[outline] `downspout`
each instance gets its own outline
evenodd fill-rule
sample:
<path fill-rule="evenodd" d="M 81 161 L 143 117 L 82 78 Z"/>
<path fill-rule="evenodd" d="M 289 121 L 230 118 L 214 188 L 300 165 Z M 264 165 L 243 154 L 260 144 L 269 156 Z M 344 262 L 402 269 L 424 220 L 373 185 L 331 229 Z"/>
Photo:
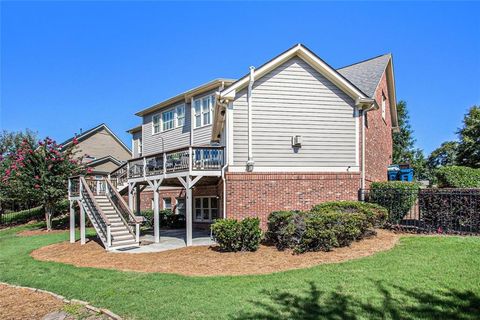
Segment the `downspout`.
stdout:
<path fill-rule="evenodd" d="M 364 199 L 364 194 L 363 190 L 365 189 L 366 176 L 365 169 L 365 144 L 366 140 L 365 119 L 367 112 L 373 109 L 375 109 L 375 105 L 373 102 L 369 107 L 360 110 L 361 112 L 362 118 L 361 116 L 362 122 L 362 146 L 361 155 L 362 159 L 361 164 L 361 191 L 362 189 L 361 197 L 362 202 Z"/>
<path fill-rule="evenodd" d="M 224 128 L 225 132 L 225 145 L 223 157 L 224 163 L 221 169 L 221 173 L 223 197 L 223 208 L 222 213 L 223 219 L 226 219 L 226 185 L 225 172 L 229 162 L 228 155 L 228 140 L 229 136 L 228 135 L 228 122 L 227 118 L 229 115 L 228 110 L 227 112 L 227 108 L 225 105 L 225 119 L 224 117 L 225 124 Z M 222 105 L 226 104 L 222 101 L 218 103 L 221 103 Z"/>
<path fill-rule="evenodd" d="M 253 92 L 254 76 L 255 69 L 252 65 L 250 68 L 250 76 L 248 88 L 248 96 L 247 100 L 248 116 L 248 150 L 247 171 L 250 171 L 249 172 L 253 171 L 254 162 L 253 158 L 252 145 L 252 96 Z"/>

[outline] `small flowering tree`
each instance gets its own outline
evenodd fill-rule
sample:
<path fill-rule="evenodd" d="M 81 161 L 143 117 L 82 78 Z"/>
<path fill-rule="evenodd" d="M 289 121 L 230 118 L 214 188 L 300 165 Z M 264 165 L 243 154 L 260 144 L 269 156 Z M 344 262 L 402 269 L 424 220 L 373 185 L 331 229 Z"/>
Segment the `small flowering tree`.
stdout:
<path fill-rule="evenodd" d="M 82 173 L 84 170 L 80 164 L 80 160 L 75 158 L 76 144 L 78 143 L 76 139 L 68 147 L 64 149 L 53 140 L 48 137 L 38 142 L 38 146 L 36 149 L 29 140 L 24 140 L 19 149 L 2 161 L 4 166 L 7 166 L 3 172 L 2 182 L 6 188 L 10 187 L 22 193 L 22 197 L 38 201 L 45 208 L 45 217 L 47 229 L 51 231 L 51 222 L 54 214 L 55 206 L 58 202 L 66 197 L 68 180 L 70 176 Z"/>

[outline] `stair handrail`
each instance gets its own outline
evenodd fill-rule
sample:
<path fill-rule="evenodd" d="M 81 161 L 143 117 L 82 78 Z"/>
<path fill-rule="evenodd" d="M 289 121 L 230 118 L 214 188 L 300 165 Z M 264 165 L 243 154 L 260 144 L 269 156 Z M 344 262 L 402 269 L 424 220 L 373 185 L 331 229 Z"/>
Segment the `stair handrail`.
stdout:
<path fill-rule="evenodd" d="M 140 223 L 144 220 L 139 217 L 133 214 L 129 207 L 124 200 L 116 188 L 114 188 L 114 187 L 109 179 L 105 179 L 106 182 L 110 190 L 108 191 L 112 192 L 112 191 L 119 201 L 120 205 L 124 211 L 128 214 L 131 220 L 135 223 Z M 113 203 L 116 208 L 117 206 Z"/>
<path fill-rule="evenodd" d="M 80 179 L 82 183 L 84 188 L 89 196 L 95 207 L 104 221 L 105 221 L 106 226 L 110 226 L 111 224 L 109 220 L 106 216 L 101 208 L 98 204 L 95 198 L 86 181 L 84 177 L 85 176 L 80 176 Z"/>

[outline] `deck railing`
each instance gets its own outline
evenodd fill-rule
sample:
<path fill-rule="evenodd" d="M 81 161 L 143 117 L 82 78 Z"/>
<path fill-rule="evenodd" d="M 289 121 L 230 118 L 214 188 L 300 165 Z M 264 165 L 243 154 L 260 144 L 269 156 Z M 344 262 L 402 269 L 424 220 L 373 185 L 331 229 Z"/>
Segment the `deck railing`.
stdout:
<path fill-rule="evenodd" d="M 127 165 L 128 169 L 127 171 L 128 179 L 143 178 L 150 176 L 161 175 L 165 173 L 173 173 L 189 171 L 214 171 L 221 170 L 225 163 L 224 151 L 224 147 L 215 147 L 208 146 L 204 147 L 187 147 L 163 153 L 158 153 L 135 159 L 129 160 Z"/>
<path fill-rule="evenodd" d="M 115 187 L 120 186 L 124 184 L 128 181 L 128 172 L 127 162 L 126 162 L 112 172 L 110 174 L 110 179 L 112 183 Z"/>

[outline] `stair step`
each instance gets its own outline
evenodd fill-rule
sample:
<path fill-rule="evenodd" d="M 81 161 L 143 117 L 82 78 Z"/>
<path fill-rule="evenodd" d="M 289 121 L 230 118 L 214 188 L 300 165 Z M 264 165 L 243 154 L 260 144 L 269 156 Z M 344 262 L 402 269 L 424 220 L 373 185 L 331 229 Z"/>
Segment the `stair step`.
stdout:
<path fill-rule="evenodd" d="M 112 247 L 118 246 L 129 245 L 135 245 L 137 244 L 134 238 L 132 237 L 131 239 L 125 240 L 120 240 L 116 241 L 114 239 L 112 242 Z"/>
<path fill-rule="evenodd" d="M 116 243 L 119 241 L 128 240 L 135 240 L 133 236 L 130 234 L 125 234 L 127 235 L 123 235 L 112 237 L 112 241 Z"/>
<path fill-rule="evenodd" d="M 130 235 L 130 232 L 125 227 L 125 229 L 117 231 L 111 232 L 111 235 L 115 238 L 120 237 L 118 236 Z"/>

